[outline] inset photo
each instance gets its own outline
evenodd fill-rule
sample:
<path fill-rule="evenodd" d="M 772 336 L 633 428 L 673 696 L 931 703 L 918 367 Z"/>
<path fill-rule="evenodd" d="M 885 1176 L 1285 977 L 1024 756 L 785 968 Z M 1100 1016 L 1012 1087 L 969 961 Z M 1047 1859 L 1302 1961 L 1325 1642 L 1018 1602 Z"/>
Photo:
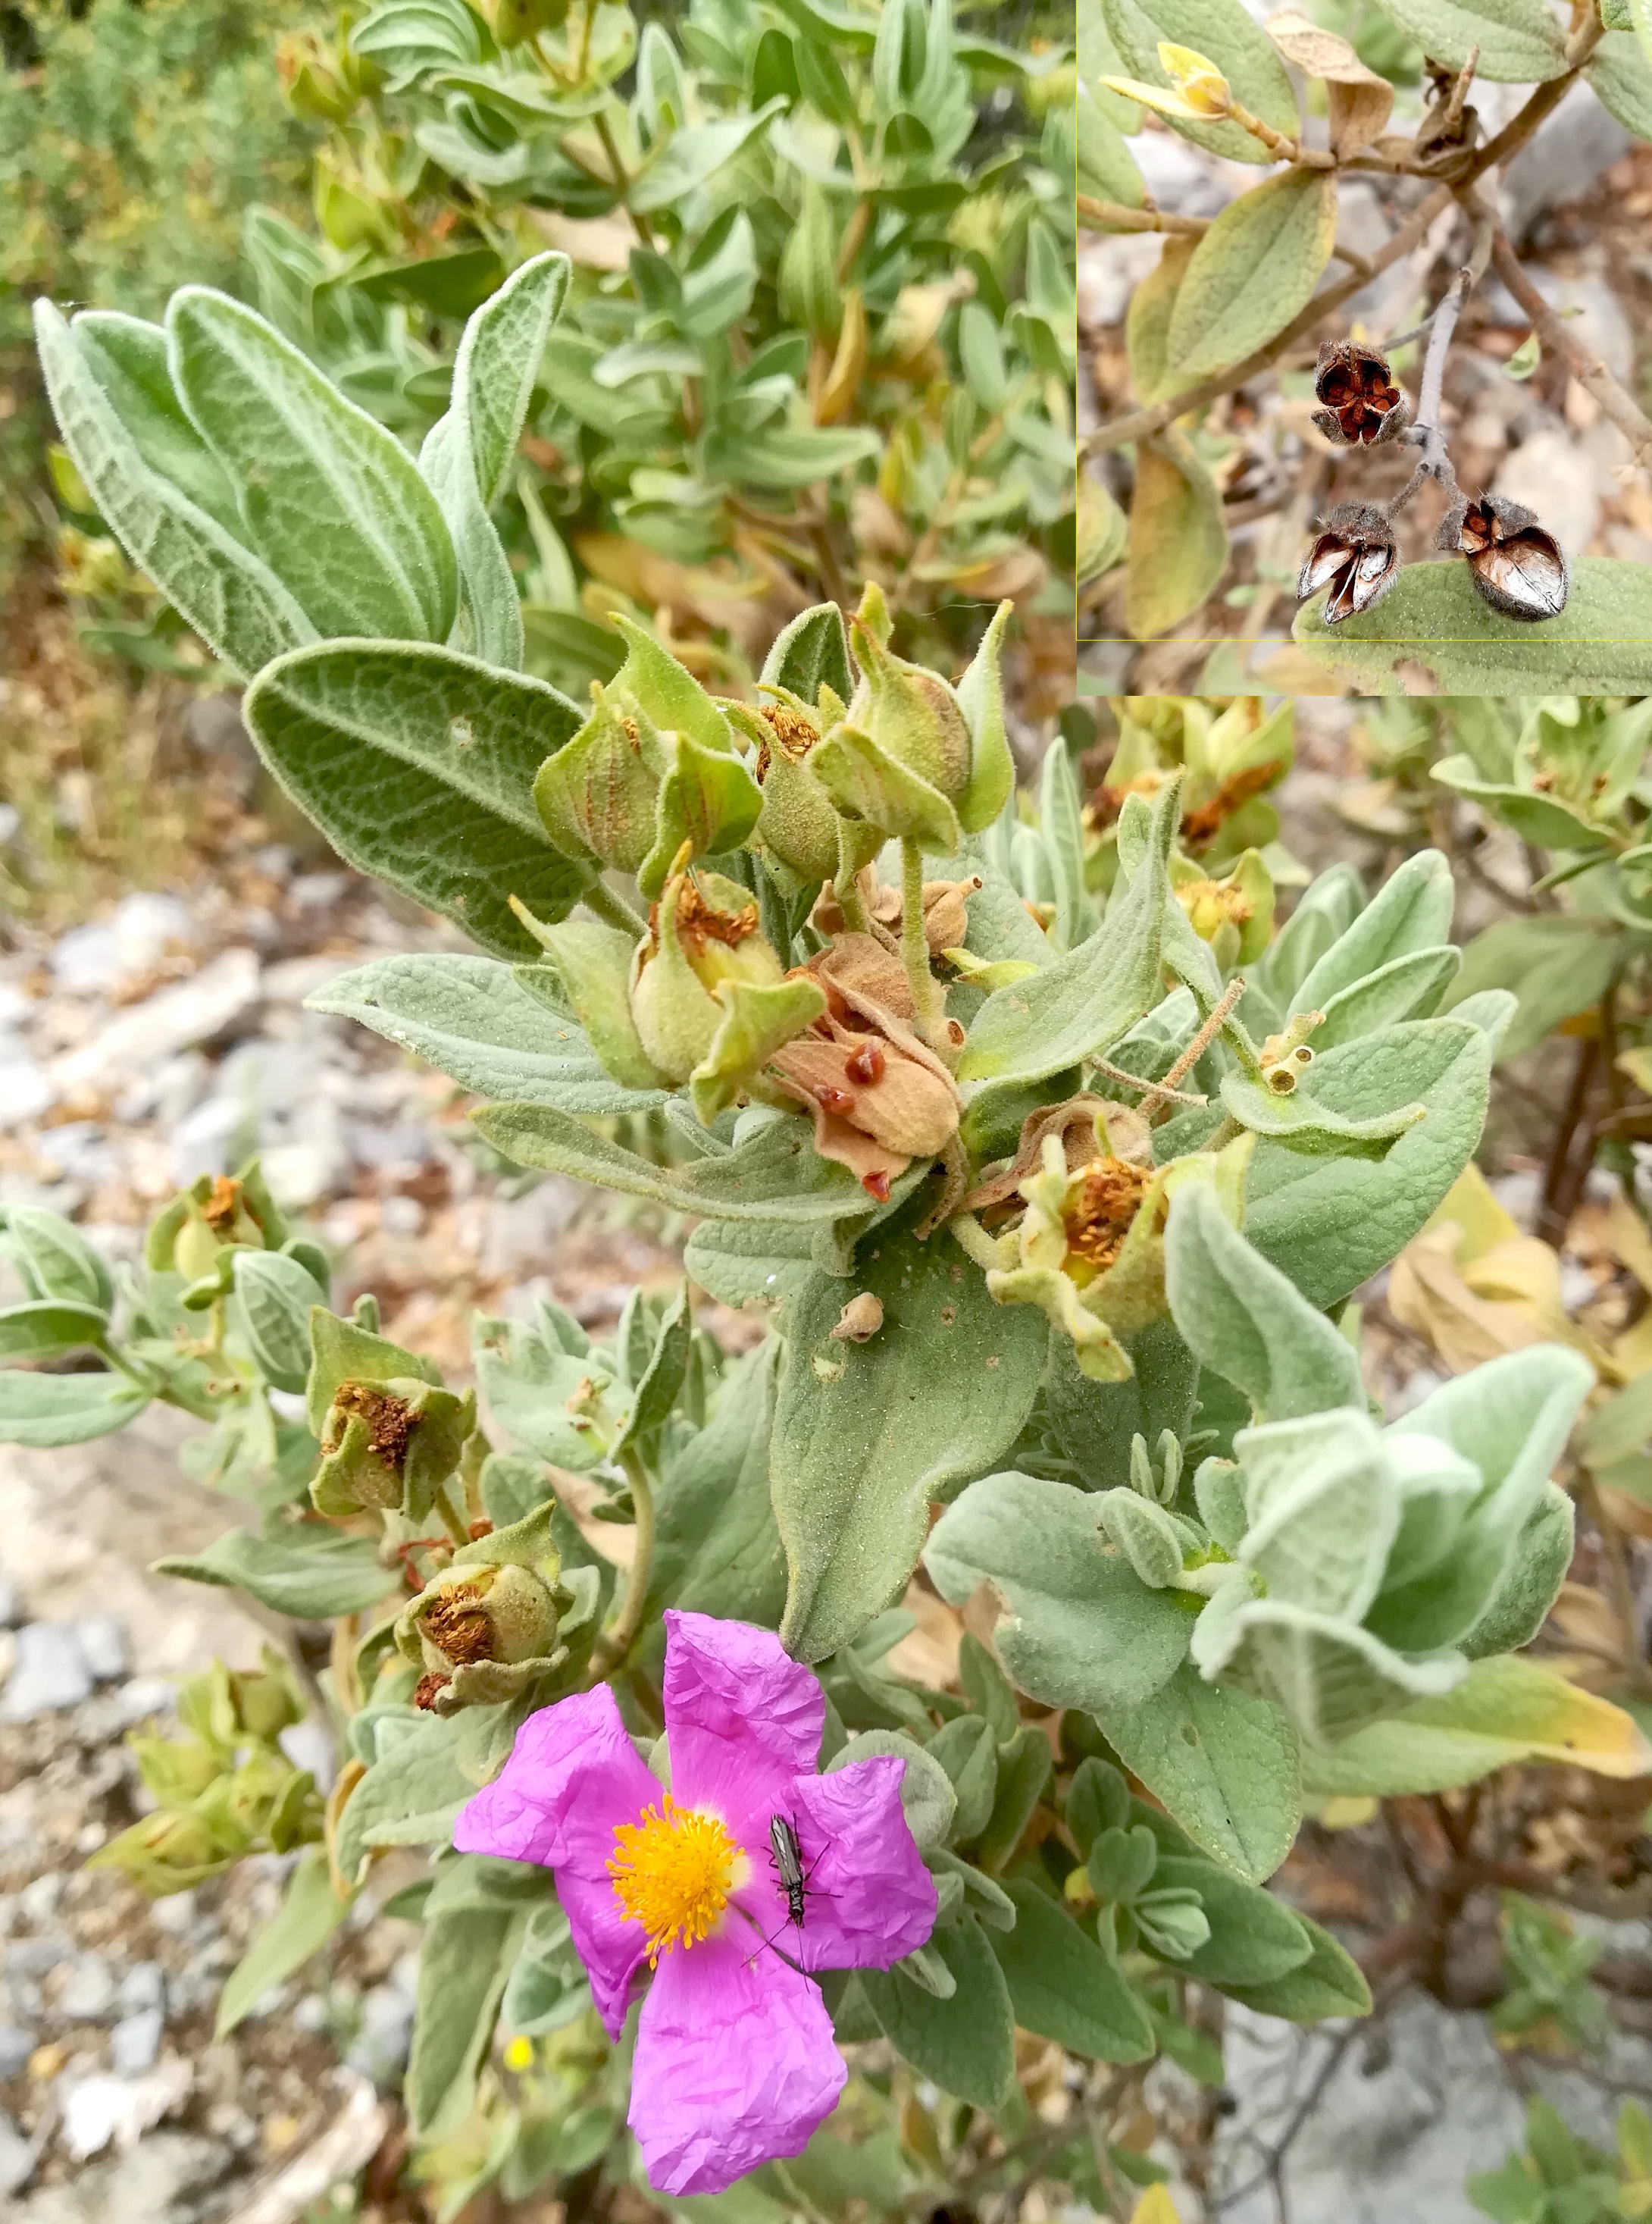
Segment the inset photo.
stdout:
<path fill-rule="evenodd" d="M 1652 14 L 1641 0 L 1477 0 L 1448 7 L 1413 0 L 1080 0 L 1077 195 L 1080 347 L 1079 643 L 1090 682 L 1138 691 L 1503 693 L 1638 691 L 1652 684 L 1652 259 L 1643 245 L 1652 205 Z"/>

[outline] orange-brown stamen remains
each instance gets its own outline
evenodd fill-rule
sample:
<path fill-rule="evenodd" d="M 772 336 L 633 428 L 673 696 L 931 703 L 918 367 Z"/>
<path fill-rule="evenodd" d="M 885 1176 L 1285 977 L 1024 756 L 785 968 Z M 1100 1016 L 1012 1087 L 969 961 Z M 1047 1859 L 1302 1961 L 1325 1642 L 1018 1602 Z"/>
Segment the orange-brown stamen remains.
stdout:
<path fill-rule="evenodd" d="M 1115 1159 L 1099 1161 L 1081 1177 L 1077 1191 L 1062 1216 L 1069 1261 L 1078 1262 L 1081 1272 L 1075 1273 L 1070 1264 L 1066 1271 L 1081 1286 L 1114 1264 L 1151 1178 L 1151 1172 Z"/>

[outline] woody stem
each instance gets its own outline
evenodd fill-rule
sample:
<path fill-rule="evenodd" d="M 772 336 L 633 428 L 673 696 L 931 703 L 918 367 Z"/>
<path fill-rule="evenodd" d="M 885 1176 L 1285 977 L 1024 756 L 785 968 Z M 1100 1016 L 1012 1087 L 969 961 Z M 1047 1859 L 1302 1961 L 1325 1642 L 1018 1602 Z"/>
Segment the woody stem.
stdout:
<path fill-rule="evenodd" d="M 917 841 L 904 837 L 901 843 L 902 867 L 901 956 L 911 991 L 919 1035 L 935 1049 L 943 1038 L 943 997 L 930 969 L 923 905 L 923 858 Z"/>
<path fill-rule="evenodd" d="M 633 1449 L 623 1449 L 618 1456 L 629 1484 L 634 1513 L 633 1555 L 619 1616 L 592 1652 L 593 1674 L 601 1677 L 624 1662 L 642 1625 L 651 1578 L 655 1535 L 655 1509 L 651 1480 L 645 1464 Z"/>

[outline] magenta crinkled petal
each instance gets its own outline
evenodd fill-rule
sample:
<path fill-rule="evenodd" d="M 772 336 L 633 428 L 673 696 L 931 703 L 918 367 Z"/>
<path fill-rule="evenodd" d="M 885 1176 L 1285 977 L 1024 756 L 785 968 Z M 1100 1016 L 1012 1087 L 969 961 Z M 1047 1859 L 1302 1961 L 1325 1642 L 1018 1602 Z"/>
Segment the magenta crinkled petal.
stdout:
<path fill-rule="evenodd" d="M 877 1756 L 820 1776 L 801 1776 L 791 1788 L 786 1816 L 797 1830 L 807 1884 L 803 1930 L 786 1927 L 776 1943 L 809 1970 L 866 1967 L 886 1969 L 929 1940 L 937 1916 L 937 1890 L 905 1820 L 899 1791 L 906 1763 L 897 1756 Z M 760 1914 L 767 1937 L 786 1924 L 786 1900 L 770 1865 L 763 1872 Z M 754 1895 L 747 1892 L 741 1901 L 752 1907 Z"/>
<path fill-rule="evenodd" d="M 766 1858 L 768 1817 L 785 1811 L 792 1779 L 815 1769 L 824 1720 L 824 1696 L 813 1673 L 787 1656 L 774 1633 L 738 1622 L 674 1610 L 666 1612 L 667 1646 L 664 1680 L 664 1705 L 674 1797 L 682 1806 L 709 1807 L 719 1814 L 755 1861 Z"/>
<path fill-rule="evenodd" d="M 659 2192 L 676 2196 L 718 2192 L 767 2161 L 797 2156 L 835 2105 L 848 2076 L 818 1987 L 771 1954 L 754 1958 L 747 1941 L 726 1931 L 692 1947 L 664 1954 L 643 2005 L 634 2066 L 629 2123 L 639 2141 L 650 2183 Z"/>
<path fill-rule="evenodd" d="M 623 1916 L 606 1865 L 615 1851 L 615 1825 L 636 1821 L 645 1808 L 662 1799 L 662 1786 L 643 1764 L 623 1726 L 611 1689 L 604 1684 L 543 1709 L 524 1722 L 501 1776 L 467 1803 L 455 1823 L 454 1845 L 462 1852 L 535 1862 L 555 1869 L 558 1897 L 570 1919 L 573 1941 L 590 1978 L 594 2000 L 611 2036 L 617 2038 L 623 2022 L 633 1976 L 646 1949 L 643 1926 Z"/>

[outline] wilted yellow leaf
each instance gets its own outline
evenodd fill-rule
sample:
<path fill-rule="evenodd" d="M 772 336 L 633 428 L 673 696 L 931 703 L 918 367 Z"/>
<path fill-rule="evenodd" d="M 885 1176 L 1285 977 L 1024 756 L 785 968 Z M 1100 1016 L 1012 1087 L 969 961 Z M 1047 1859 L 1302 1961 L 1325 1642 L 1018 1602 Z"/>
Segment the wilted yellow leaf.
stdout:
<path fill-rule="evenodd" d="M 1472 1782 L 1501 1766 L 1533 1760 L 1564 1762 L 1611 1778 L 1630 1779 L 1652 1772 L 1652 1748 L 1632 1717 L 1623 1709 L 1580 1689 L 1553 1670 L 1515 1653 L 1476 1661 L 1464 1681 L 1441 1697 L 1425 1700 L 1352 1736 L 1330 1753 L 1305 1756 L 1304 1785 L 1321 1796 L 1394 1795 L 1441 1791 Z"/>

